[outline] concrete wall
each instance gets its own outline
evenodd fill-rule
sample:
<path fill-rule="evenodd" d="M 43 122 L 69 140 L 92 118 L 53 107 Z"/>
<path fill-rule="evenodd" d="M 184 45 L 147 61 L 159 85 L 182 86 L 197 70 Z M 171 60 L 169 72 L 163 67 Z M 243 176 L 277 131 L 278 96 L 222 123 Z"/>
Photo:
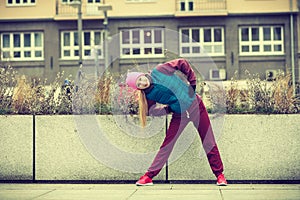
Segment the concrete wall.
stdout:
<path fill-rule="evenodd" d="M 33 116 L 11 116 L 0 116 L 0 180 L 60 180 L 136 180 L 147 169 L 162 141 L 165 133 L 165 118 L 152 119 L 144 132 L 134 125 L 135 118 L 126 118 L 114 116 L 35 116 L 35 164 L 33 165 Z M 299 129 L 300 115 L 227 115 L 223 116 L 211 116 L 213 126 L 225 168 L 225 174 L 229 180 L 300 180 L 300 148 L 299 144 L 300 138 Z M 168 172 L 169 180 L 214 180 L 215 178 L 211 172 L 197 133 L 190 123 L 177 142 L 169 161 Z M 165 180 L 165 168 L 154 180 Z M 33 166 L 35 167 L 35 177 L 33 177 Z"/>

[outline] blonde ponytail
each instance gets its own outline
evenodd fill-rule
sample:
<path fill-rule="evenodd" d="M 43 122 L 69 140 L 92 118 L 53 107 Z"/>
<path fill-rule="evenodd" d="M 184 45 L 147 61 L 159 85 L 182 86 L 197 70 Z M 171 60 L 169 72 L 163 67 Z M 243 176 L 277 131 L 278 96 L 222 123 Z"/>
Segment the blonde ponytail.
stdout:
<path fill-rule="evenodd" d="M 139 116 L 141 124 L 143 128 L 146 126 L 146 123 L 148 111 L 148 107 L 147 100 L 145 94 L 143 90 L 139 90 Z"/>

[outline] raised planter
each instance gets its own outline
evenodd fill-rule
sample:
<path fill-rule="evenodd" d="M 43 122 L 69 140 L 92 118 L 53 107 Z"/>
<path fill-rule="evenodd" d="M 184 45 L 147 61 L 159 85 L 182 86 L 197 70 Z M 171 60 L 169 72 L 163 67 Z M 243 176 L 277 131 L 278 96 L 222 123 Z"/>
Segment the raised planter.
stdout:
<path fill-rule="evenodd" d="M 28 116 L 10 115 L 12 116 L 0 116 L 0 180 L 136 180 L 146 169 L 151 162 L 163 139 L 165 132 L 165 117 L 151 123 L 143 134 L 139 128 L 131 126 L 132 118 L 125 122 L 123 117 L 119 118 L 115 116 L 74 116 L 70 115 L 44 116 Z M 213 126 L 225 168 L 225 174 L 229 180 L 300 180 L 300 125 L 300 114 L 295 115 L 226 115 L 216 118 L 212 117 Z M 211 180 L 215 179 L 209 167 L 196 131 L 190 124 L 179 139 L 171 156 L 168 168 L 168 180 Z M 165 180 L 165 168 L 154 180 Z"/>

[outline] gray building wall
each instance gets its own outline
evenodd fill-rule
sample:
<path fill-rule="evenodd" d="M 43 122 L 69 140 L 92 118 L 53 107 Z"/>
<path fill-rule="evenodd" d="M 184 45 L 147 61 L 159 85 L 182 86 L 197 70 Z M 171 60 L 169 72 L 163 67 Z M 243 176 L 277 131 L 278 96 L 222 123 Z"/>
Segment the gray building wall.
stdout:
<path fill-rule="evenodd" d="M 179 50 L 179 44 L 177 39 L 167 37 L 169 32 L 178 32 L 180 27 L 193 27 L 220 26 L 224 27 L 225 56 L 212 57 L 216 67 L 226 69 L 228 79 L 234 76 L 235 72 L 238 72 L 238 79 L 245 79 L 245 69 L 252 73 L 259 73 L 261 78 L 265 78 L 265 73 L 267 69 L 280 69 L 284 71 L 291 70 L 290 25 L 290 14 L 282 14 L 278 15 L 236 15 L 209 17 L 188 17 L 176 18 L 172 17 L 158 18 L 117 18 L 109 19 L 109 32 L 111 37 L 109 61 L 110 65 L 109 70 L 117 74 L 126 72 L 128 68 L 134 64 L 141 64 L 154 65 L 176 57 Z M 51 20 L 45 21 L 18 21 L 0 22 L 0 32 L 29 31 L 44 31 L 44 61 L 20 62 L 16 62 L 10 61 L 9 64 L 16 68 L 20 73 L 33 77 L 47 78 L 49 81 L 53 81 L 58 72 L 64 71 L 66 78 L 70 73 L 74 78 L 78 74 L 79 66 L 77 60 L 60 60 L 60 31 L 65 30 L 77 30 L 77 21 L 73 20 L 59 20 L 55 21 Z M 132 59 L 120 59 L 118 36 L 119 31 L 123 28 L 141 28 L 144 27 L 164 27 L 167 31 L 165 37 L 165 48 L 168 52 L 166 58 Z M 283 25 L 284 29 L 284 55 L 274 56 L 239 56 L 238 28 L 242 25 Z M 83 20 L 83 30 L 96 29 L 100 30 L 104 28 L 101 20 Z M 299 80 L 299 61 L 298 45 L 296 41 L 294 50 L 295 56 L 296 80 Z M 191 58 L 185 57 L 196 65 L 202 66 L 203 64 L 201 59 L 195 57 Z M 299 34 L 295 30 L 294 37 L 297 42 Z M 203 71 L 205 78 L 208 79 L 208 71 Z M 100 60 L 98 65 L 103 68 L 103 60 Z M 297 16 L 294 19 L 295 28 L 297 23 Z M 86 61 L 90 66 L 96 63 Z"/>

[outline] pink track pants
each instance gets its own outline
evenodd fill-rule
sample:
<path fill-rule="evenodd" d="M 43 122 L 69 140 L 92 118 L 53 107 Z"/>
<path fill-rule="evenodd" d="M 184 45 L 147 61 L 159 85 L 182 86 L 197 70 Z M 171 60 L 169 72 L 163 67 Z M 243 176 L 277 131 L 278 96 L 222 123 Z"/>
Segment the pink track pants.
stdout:
<path fill-rule="evenodd" d="M 197 129 L 204 149 L 206 153 L 208 161 L 212 170 L 216 177 L 223 172 L 223 165 L 213 132 L 208 114 L 200 96 L 196 94 L 196 98 L 186 113 L 179 114 L 175 112 L 172 116 L 168 130 L 164 140 L 158 152 L 151 165 L 146 173 L 150 178 L 155 177 L 161 170 L 167 161 L 179 136 L 190 121 L 192 121 L 194 125 Z"/>

